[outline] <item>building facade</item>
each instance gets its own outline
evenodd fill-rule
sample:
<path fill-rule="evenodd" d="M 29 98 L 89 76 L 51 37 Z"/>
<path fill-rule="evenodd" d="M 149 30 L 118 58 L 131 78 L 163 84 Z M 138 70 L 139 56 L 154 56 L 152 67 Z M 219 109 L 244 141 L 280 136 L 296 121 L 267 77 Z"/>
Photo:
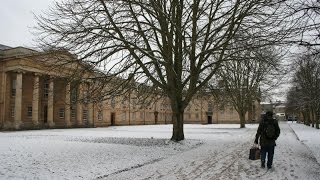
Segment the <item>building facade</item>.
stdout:
<path fill-rule="evenodd" d="M 99 127 L 115 125 L 172 124 L 172 114 L 170 104 L 168 100 L 164 98 L 142 108 L 135 105 L 135 97 L 133 96 L 125 100 L 120 96 L 113 97 L 99 102 L 83 101 L 78 101 L 81 97 L 85 97 L 87 93 L 87 86 L 90 86 L 90 82 L 71 83 L 67 79 L 67 74 L 73 69 L 64 66 L 62 71 L 56 72 L 49 69 L 45 62 L 49 61 L 56 62 L 52 58 L 49 53 L 38 52 L 24 47 L 11 48 L 5 46 L 1 46 L 0 53 L 0 115 L 1 129 L 31 129 L 54 128 L 91 127 Z M 215 102 L 211 95 L 203 97 L 195 98 L 186 109 L 184 116 L 185 123 L 209 124 L 214 123 L 239 123 L 239 117 L 236 111 L 230 106 L 222 106 Z M 258 101 L 253 103 L 252 110 L 248 113 L 247 118 L 249 122 L 256 120 L 260 115 L 261 108 Z M 60 57 L 63 58 L 74 58 L 67 54 Z"/>

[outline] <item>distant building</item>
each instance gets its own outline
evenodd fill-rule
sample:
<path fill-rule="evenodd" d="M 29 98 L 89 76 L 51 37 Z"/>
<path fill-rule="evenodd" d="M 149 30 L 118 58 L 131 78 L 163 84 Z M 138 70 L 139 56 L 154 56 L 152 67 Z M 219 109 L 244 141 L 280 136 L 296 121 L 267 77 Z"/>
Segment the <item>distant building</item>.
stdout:
<path fill-rule="evenodd" d="M 264 113 L 268 111 L 273 111 L 273 104 L 272 103 L 264 102 L 259 103 L 261 104 L 261 109 L 263 114 Z"/>
<path fill-rule="evenodd" d="M 57 73 L 47 65 L 58 63 L 62 60 L 71 60 L 76 57 L 65 51 L 45 52 L 40 52 L 30 49 L 22 47 L 13 48 L 0 44 L 0 129 L 30 129 L 53 128 L 92 127 L 98 127 L 116 125 L 168 124 L 172 122 L 172 114 L 169 101 L 165 97 L 142 108 L 138 108 L 135 104 L 135 97 L 134 92 L 128 100 L 120 96 L 116 96 L 94 102 L 88 101 L 77 101 L 81 97 L 85 97 L 88 93 L 86 89 L 92 82 L 86 82 L 74 83 L 67 80 L 69 72 L 85 65 L 74 64 L 61 67 Z M 209 94 L 201 96 L 195 97 L 186 109 L 184 116 L 184 123 L 208 124 L 215 123 L 239 123 L 239 116 L 233 107 L 229 105 L 222 105 L 214 101 L 213 97 Z M 252 108 L 247 115 L 247 122 L 253 122 L 259 119 L 261 110 L 259 102 L 257 101 L 252 103 Z M 86 72 L 85 76 L 94 76 L 93 72 Z M 52 56 L 52 53 L 58 53 L 59 55 Z"/>
<path fill-rule="evenodd" d="M 282 121 L 283 121 L 287 120 L 286 109 L 286 103 L 284 102 L 278 101 L 274 103 L 274 113 L 277 119 L 277 120 Z"/>
<path fill-rule="evenodd" d="M 283 121 L 287 119 L 286 114 L 286 104 L 285 102 L 277 101 L 275 102 L 261 102 L 262 113 L 264 113 L 268 111 L 272 111 L 274 114 L 274 118 L 276 118 L 278 120 Z"/>

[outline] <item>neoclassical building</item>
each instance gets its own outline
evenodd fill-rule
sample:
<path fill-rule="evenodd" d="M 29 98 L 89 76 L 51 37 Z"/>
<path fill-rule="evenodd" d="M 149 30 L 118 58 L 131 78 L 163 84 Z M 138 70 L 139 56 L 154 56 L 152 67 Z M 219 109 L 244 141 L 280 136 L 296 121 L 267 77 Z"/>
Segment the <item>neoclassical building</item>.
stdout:
<path fill-rule="evenodd" d="M 11 48 L 11 47 L 0 45 L 0 129 L 31 129 L 54 128 L 91 127 L 100 127 L 114 125 L 132 125 L 155 124 L 168 124 L 172 123 L 172 114 L 169 101 L 164 98 L 142 108 L 135 105 L 136 98 L 133 94 L 129 99 L 125 99 L 121 96 L 117 96 L 93 102 L 85 100 L 88 87 L 93 82 L 88 82 L 74 83 L 68 80 L 68 72 L 73 71 L 74 66 L 61 66 L 60 71 L 55 71 L 47 64 L 55 64 L 59 61 L 49 54 L 53 52 L 40 52 L 30 49 L 22 47 Z M 186 109 L 184 116 L 185 123 L 209 124 L 214 123 L 239 123 L 239 118 L 237 112 L 230 106 L 222 106 L 215 102 L 212 96 L 206 95 L 194 99 Z M 248 121 L 257 120 L 260 116 L 261 109 L 258 101 L 252 103 L 252 109 L 247 115 Z M 60 58 L 71 59 L 75 57 L 70 54 L 61 52 Z M 89 72 L 84 76 L 89 76 L 93 74 Z M 84 100 L 79 102 L 80 98 Z"/>

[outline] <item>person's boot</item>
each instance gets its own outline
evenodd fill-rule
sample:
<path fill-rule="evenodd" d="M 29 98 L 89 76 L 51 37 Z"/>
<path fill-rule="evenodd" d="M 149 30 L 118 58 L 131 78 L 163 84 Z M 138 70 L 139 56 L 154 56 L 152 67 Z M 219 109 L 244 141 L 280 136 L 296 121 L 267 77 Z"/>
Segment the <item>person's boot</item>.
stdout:
<path fill-rule="evenodd" d="M 261 168 L 265 168 L 265 161 L 261 161 Z"/>

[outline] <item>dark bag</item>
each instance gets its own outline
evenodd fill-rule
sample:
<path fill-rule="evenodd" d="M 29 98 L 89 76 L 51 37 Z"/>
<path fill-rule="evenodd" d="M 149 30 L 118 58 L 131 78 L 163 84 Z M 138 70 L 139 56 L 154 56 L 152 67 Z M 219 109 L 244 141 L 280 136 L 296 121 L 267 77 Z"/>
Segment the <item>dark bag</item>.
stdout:
<path fill-rule="evenodd" d="M 252 160 L 256 160 L 260 159 L 260 148 L 258 147 L 251 147 L 249 155 L 249 159 Z"/>

